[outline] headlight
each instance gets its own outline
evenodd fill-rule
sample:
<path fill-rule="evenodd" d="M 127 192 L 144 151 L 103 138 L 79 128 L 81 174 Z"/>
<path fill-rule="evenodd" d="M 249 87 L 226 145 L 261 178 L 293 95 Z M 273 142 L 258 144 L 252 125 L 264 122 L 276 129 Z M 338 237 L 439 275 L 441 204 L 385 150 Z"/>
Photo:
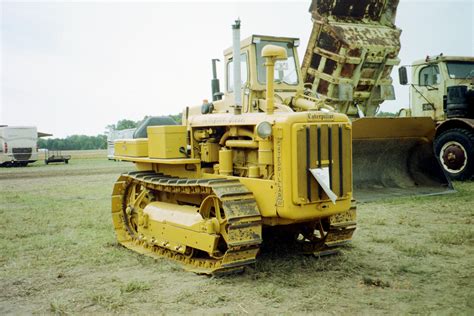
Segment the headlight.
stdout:
<path fill-rule="evenodd" d="M 257 126 L 257 135 L 262 138 L 264 139 L 272 135 L 272 125 L 268 122 L 265 121 L 260 123 Z"/>

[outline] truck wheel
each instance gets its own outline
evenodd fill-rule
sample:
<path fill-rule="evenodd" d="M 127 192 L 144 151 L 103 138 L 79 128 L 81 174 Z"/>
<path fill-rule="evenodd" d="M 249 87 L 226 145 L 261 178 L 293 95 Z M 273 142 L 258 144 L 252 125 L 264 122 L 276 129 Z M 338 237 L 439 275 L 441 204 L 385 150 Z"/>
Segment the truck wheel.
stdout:
<path fill-rule="evenodd" d="M 449 176 L 454 180 L 465 180 L 469 179 L 473 176 L 474 168 L 474 131 L 457 128 L 450 130 L 444 132 L 435 139 L 434 146 L 435 152 L 442 166 Z"/>

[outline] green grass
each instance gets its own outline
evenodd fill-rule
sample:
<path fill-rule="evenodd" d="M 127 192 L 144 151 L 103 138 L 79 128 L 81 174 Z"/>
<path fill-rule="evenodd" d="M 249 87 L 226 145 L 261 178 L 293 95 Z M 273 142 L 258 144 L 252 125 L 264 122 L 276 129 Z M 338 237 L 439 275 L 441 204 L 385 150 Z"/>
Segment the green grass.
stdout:
<path fill-rule="evenodd" d="M 150 285 L 148 283 L 140 281 L 132 281 L 127 283 L 120 288 L 120 291 L 122 294 L 127 293 L 132 293 L 149 290 L 150 289 Z"/>
<path fill-rule="evenodd" d="M 31 167 L 0 169 L 0 303 L 0 314 L 163 314 L 295 314 L 307 313 L 364 314 L 474 314 L 474 286 L 474 183 L 455 183 L 457 193 L 441 196 L 399 198 L 360 204 L 358 208 L 358 226 L 353 242 L 338 255 L 319 259 L 287 252 L 277 251 L 262 253 L 255 267 L 243 274 L 218 278 L 202 276 L 183 271 L 179 265 L 164 259 L 156 260 L 136 254 L 116 244 L 110 214 L 110 196 L 113 184 L 121 172 L 133 168 L 131 164 L 114 162 L 96 158 L 84 159 L 77 158 L 68 165 L 45 165 L 38 162 Z"/>

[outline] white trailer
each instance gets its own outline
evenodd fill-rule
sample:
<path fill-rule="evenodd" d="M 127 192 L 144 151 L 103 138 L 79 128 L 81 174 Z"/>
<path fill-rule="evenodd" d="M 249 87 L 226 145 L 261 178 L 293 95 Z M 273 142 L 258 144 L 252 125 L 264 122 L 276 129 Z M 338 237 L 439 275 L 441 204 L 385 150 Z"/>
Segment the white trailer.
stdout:
<path fill-rule="evenodd" d="M 107 141 L 107 156 L 109 160 L 114 160 L 114 141 L 120 139 L 132 139 L 135 131 L 135 129 L 127 129 L 123 130 L 110 130 L 108 134 Z"/>
<path fill-rule="evenodd" d="M 38 133 L 36 127 L 18 126 L 0 126 L 0 166 L 25 166 L 29 163 L 35 162 L 38 158 L 37 145 Z"/>

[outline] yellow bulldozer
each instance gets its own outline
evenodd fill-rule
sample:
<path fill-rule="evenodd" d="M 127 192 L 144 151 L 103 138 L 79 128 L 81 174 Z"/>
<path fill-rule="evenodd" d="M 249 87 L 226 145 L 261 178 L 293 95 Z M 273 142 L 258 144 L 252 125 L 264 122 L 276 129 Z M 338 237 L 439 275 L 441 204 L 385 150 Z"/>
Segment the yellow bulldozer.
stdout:
<path fill-rule="evenodd" d="M 136 163 L 137 171 L 121 175 L 113 188 L 112 205 L 113 222 L 119 242 L 129 248 L 145 254 L 170 258 L 183 264 L 190 270 L 198 273 L 215 274 L 236 272 L 255 262 L 265 232 L 286 235 L 302 252 L 323 255 L 335 252 L 339 246 L 349 241 L 355 229 L 355 208 L 352 196 L 352 155 L 351 142 L 352 126 L 346 115 L 322 110 L 318 104 L 303 94 L 303 87 L 296 49 L 297 39 L 253 36 L 240 42 L 240 21 L 234 24 L 234 47 L 225 52 L 226 80 L 224 97 L 216 90 L 214 102 L 185 110 L 183 125 L 148 126 L 146 138 L 120 140 L 115 142 L 115 158 Z M 233 91 L 243 91 L 242 95 Z"/>
<path fill-rule="evenodd" d="M 240 20 L 233 27 L 233 46 L 224 52 L 225 82 L 224 92 L 220 92 L 213 59 L 212 102 L 204 101 L 202 105 L 184 109 L 182 125 L 148 126 L 143 138 L 115 141 L 115 159 L 134 162 L 138 171 L 121 175 L 115 184 L 112 196 L 112 217 L 118 241 L 126 247 L 153 257 L 167 257 L 183 264 L 188 270 L 205 274 L 233 273 L 253 264 L 263 242 L 276 235 L 302 252 L 320 256 L 337 252 L 338 247 L 350 241 L 356 226 L 356 210 L 353 198 L 354 191 L 371 195 L 439 192 L 450 185 L 433 156 L 430 145 L 430 121 L 423 119 L 359 119 L 351 121 L 342 107 L 363 109 L 364 104 L 350 98 L 350 88 L 339 85 L 327 86 L 327 90 L 347 95 L 333 101 L 331 92 L 326 96 L 318 90 L 316 83 L 304 77 L 312 71 L 300 66 L 297 51 L 299 39 L 256 35 L 240 41 Z M 339 64 L 344 58 L 338 52 L 336 68 L 343 70 Z M 320 75 L 321 79 L 333 82 L 328 76 Z M 369 94 L 368 100 L 380 100 Z M 326 55 L 324 63 L 330 64 Z"/>

